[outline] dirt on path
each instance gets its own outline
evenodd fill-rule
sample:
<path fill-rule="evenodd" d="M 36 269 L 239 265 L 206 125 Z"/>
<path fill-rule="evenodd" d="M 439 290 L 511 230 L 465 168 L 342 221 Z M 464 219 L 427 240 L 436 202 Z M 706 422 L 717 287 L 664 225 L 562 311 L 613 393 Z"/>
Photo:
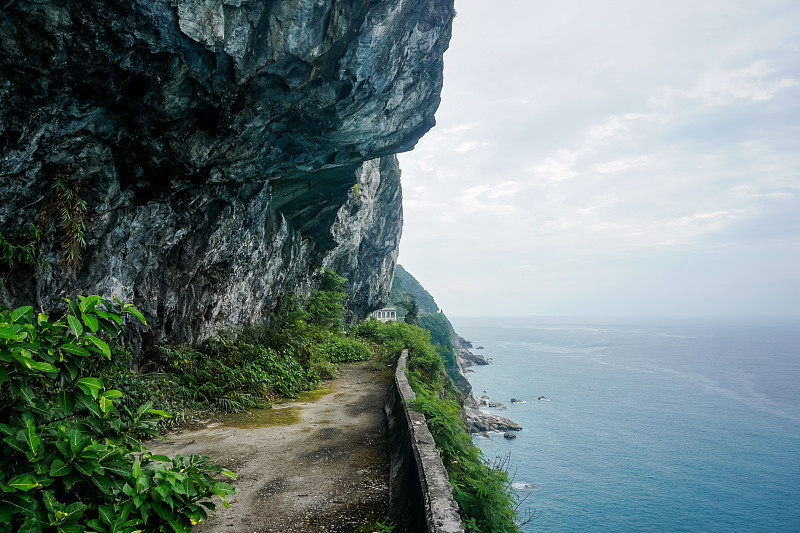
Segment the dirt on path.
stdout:
<path fill-rule="evenodd" d="M 389 457 L 384 406 L 390 380 L 388 371 L 374 371 L 368 362 L 339 366 L 339 379 L 326 381 L 322 390 L 295 402 L 277 405 L 272 409 L 223 416 L 203 421 L 201 429 L 184 429 L 168 434 L 166 442 L 153 442 L 147 447 L 155 453 L 188 456 L 192 454 L 207 455 L 213 462 L 231 470 L 237 475 L 236 494 L 230 497 L 231 508 L 225 509 L 221 505 L 194 531 L 222 533 L 304 533 L 373 531 L 367 526 L 388 515 L 388 497 Z"/>

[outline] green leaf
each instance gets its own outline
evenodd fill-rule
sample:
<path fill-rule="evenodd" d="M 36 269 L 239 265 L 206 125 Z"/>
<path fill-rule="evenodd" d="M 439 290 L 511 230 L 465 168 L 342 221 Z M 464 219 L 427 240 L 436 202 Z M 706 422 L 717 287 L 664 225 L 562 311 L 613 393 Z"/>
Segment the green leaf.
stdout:
<path fill-rule="evenodd" d="M 63 509 L 63 505 L 55 498 L 55 491 L 49 490 L 43 493 L 42 500 L 44 503 L 45 507 L 49 512 L 54 513 L 62 509 Z"/>
<path fill-rule="evenodd" d="M 26 492 L 41 486 L 37 481 L 35 477 L 29 474 L 23 474 L 25 475 L 20 475 L 13 478 L 7 483 L 7 486 L 15 489 L 21 491 Z"/>
<path fill-rule="evenodd" d="M 125 305 L 121 311 L 134 315 L 143 325 L 148 325 L 143 314 L 130 304 Z"/>
<path fill-rule="evenodd" d="M 27 443 L 31 453 L 36 456 L 38 451 L 41 444 L 41 440 L 36 434 L 36 427 L 34 421 L 30 419 L 26 420 L 27 432 L 25 436 L 25 442 Z"/>
<path fill-rule="evenodd" d="M 42 362 L 30 361 L 30 368 L 36 370 L 46 373 L 58 373 L 59 369 L 50 363 Z"/>
<path fill-rule="evenodd" d="M 5 494 L 0 497 L 0 517 L 4 518 L 9 517 L 5 522 L 10 522 L 14 514 L 18 513 L 24 516 L 29 516 L 33 515 L 33 511 L 37 506 L 29 494 Z"/>
<path fill-rule="evenodd" d="M 100 397 L 99 399 L 98 397 L 98 404 L 100 409 L 102 413 L 107 413 L 107 412 L 113 405 L 113 404 L 112 400 L 104 397 Z"/>
<path fill-rule="evenodd" d="M 17 334 L 14 330 L 7 328 L 0 328 L 0 339 L 10 339 L 17 340 L 18 338 Z"/>
<path fill-rule="evenodd" d="M 58 477 L 66 475 L 72 470 L 70 466 L 60 459 L 55 459 L 51 465 L 49 475 L 53 477 Z"/>
<path fill-rule="evenodd" d="M 10 387 L 12 394 L 17 397 L 23 399 L 28 405 L 33 405 L 33 400 L 35 397 L 32 389 L 28 386 L 26 381 L 12 380 L 10 382 Z"/>
<path fill-rule="evenodd" d="M 117 337 L 119 333 L 117 329 L 111 321 L 104 319 L 98 321 L 99 327 L 102 331 L 110 336 L 110 337 L 115 338 Z"/>
<path fill-rule="evenodd" d="M 110 360 L 111 356 L 111 351 L 108 345 L 102 340 L 96 337 L 92 336 L 86 336 L 82 339 L 93 344 L 104 356 Z"/>
<path fill-rule="evenodd" d="M 96 333 L 99 327 L 98 320 L 93 316 L 89 314 L 82 314 L 82 320 L 87 327 L 93 332 Z"/>
<path fill-rule="evenodd" d="M 5 369 L 1 368 L 0 369 L 0 383 L 4 382 L 9 381 L 9 378 L 8 374 Z"/>
<path fill-rule="evenodd" d="M 64 344 L 60 346 L 60 349 L 71 354 L 86 357 L 92 355 L 86 349 L 76 345 L 67 343 L 69 344 Z"/>
<path fill-rule="evenodd" d="M 84 329 L 81 323 L 75 316 L 71 315 L 67 315 L 67 321 L 69 325 L 70 329 L 76 338 L 80 337 L 83 333 Z"/>
<path fill-rule="evenodd" d="M 96 378 L 86 377 L 87 378 L 82 378 L 77 381 L 78 385 L 84 393 L 89 394 L 95 399 L 97 399 L 100 390 L 104 388 L 102 381 Z"/>
<path fill-rule="evenodd" d="M 108 390 L 102 393 L 100 397 L 111 399 L 115 399 L 123 397 L 124 395 L 121 391 L 115 390 L 111 389 L 113 390 Z"/>
<path fill-rule="evenodd" d="M 81 312 L 79 305 L 74 301 L 66 298 L 62 299 L 68 304 L 69 312 L 73 315 L 77 315 L 79 316 Z"/>
<path fill-rule="evenodd" d="M 16 323 L 20 318 L 28 316 L 33 314 L 33 306 L 24 306 L 26 307 L 21 307 L 14 310 L 11 315 L 11 319 L 12 323 Z"/>
<path fill-rule="evenodd" d="M 162 417 L 169 418 L 173 417 L 171 415 L 165 411 L 156 409 L 147 409 L 146 412 L 158 415 Z"/>
<path fill-rule="evenodd" d="M 79 308 L 82 313 L 93 310 L 94 308 L 101 300 L 100 296 L 96 295 L 92 295 L 87 297 L 79 296 L 80 303 L 79 304 Z"/>

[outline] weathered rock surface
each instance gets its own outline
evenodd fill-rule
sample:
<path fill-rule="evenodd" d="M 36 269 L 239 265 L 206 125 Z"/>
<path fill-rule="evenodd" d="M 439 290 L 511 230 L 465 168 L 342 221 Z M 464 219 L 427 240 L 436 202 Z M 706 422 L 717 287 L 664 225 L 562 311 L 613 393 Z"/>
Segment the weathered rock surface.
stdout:
<path fill-rule="evenodd" d="M 482 355 L 479 354 L 475 354 L 464 348 L 460 348 L 458 352 L 457 356 L 462 365 L 466 367 L 477 365 L 488 365 L 489 361 Z"/>
<path fill-rule="evenodd" d="M 0 231 L 7 232 L 33 221 L 52 195 L 51 185 L 57 176 L 68 176 L 76 195 L 86 202 L 85 248 L 77 269 L 61 265 L 61 236 L 55 225 L 44 236 L 35 273 L 13 272 L 0 289 L 0 302 L 10 305 L 35 302 L 44 309 L 52 308 L 62 296 L 95 292 L 138 304 L 157 333 L 182 342 L 199 342 L 218 328 L 263 321 L 287 285 L 306 288 L 319 267 L 330 267 L 351 280 L 349 308 L 358 317 L 387 301 L 401 224 L 399 171 L 393 154 L 410 149 L 433 124 L 442 82 L 442 56 L 450 38 L 453 0 L 268 0 L 83 0 L 79 2 L 16 0 L 0 9 Z"/>
<path fill-rule="evenodd" d="M 469 432 L 474 433 L 504 432 L 509 431 L 521 431 L 523 428 L 508 418 L 491 413 L 487 413 L 476 408 L 464 406 L 465 419 L 465 423 Z"/>
<path fill-rule="evenodd" d="M 462 379 L 454 381 L 464 397 L 463 419 L 469 433 L 479 433 L 519 431 L 523 428 L 506 417 L 483 411 L 480 407 L 491 407 L 494 402 L 490 403 L 488 396 L 483 396 L 479 399 L 475 398 L 471 385 L 465 375 L 465 368 L 474 364 L 489 364 L 482 356 L 473 354 L 469 350 L 461 348 L 457 353 L 456 359 Z M 495 407 L 503 406 L 499 402 Z"/>

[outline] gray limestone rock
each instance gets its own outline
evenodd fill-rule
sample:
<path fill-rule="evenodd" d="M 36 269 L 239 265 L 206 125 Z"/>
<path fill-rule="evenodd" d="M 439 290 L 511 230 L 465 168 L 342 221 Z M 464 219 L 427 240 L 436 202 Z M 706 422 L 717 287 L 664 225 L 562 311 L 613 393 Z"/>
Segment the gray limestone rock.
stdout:
<path fill-rule="evenodd" d="M 452 0 L 280 0 L 81 0 L 14 0 L 0 9 L 0 230 L 6 234 L 37 218 L 54 194 L 51 184 L 60 176 L 67 176 L 76 195 L 86 202 L 84 250 L 76 267 L 62 265 L 63 230 L 55 223 L 46 228 L 35 269 L 4 272 L 0 302 L 10 306 L 33 303 L 52 310 L 63 296 L 96 293 L 135 303 L 145 313 L 155 333 L 178 342 L 199 343 L 218 329 L 263 322 L 286 287 L 309 288 L 319 268 L 331 268 L 350 280 L 348 305 L 353 317 L 361 317 L 387 301 L 402 223 L 399 171 L 393 154 L 410 149 L 433 124 L 442 84 L 442 56 L 448 44 L 453 13 Z"/>

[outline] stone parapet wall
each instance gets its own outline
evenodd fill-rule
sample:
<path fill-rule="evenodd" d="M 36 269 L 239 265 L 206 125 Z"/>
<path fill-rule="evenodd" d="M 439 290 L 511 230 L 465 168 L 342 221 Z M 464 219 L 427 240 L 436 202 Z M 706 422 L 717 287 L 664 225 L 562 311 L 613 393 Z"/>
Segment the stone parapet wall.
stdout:
<path fill-rule="evenodd" d="M 397 526 L 396 532 L 458 533 L 462 531 L 458 506 L 453 497 L 447 474 L 423 414 L 409 409 L 409 404 L 415 401 L 415 394 L 409 386 L 406 375 L 408 351 L 404 350 L 398 361 L 393 385 L 386 403 L 391 458 L 390 491 L 390 517 Z"/>

